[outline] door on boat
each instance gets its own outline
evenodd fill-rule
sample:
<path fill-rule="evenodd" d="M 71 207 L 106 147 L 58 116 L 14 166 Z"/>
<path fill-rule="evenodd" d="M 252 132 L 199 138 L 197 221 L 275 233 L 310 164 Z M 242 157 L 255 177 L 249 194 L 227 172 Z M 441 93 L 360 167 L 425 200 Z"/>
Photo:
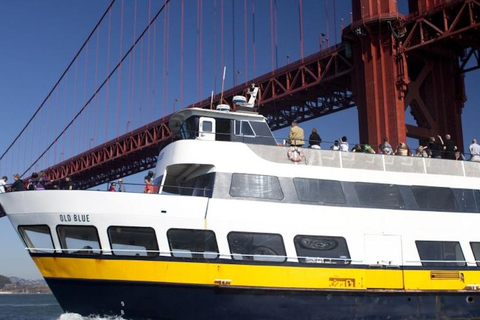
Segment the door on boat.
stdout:
<path fill-rule="evenodd" d="M 200 117 L 199 122 L 199 137 L 197 137 L 201 140 L 204 140 L 215 141 L 216 125 L 215 119 L 208 117 Z"/>
<path fill-rule="evenodd" d="M 365 288 L 403 289 L 404 285 L 403 281 L 402 254 L 401 235 L 387 235 L 365 234 L 365 262 L 367 266 L 365 276 Z"/>

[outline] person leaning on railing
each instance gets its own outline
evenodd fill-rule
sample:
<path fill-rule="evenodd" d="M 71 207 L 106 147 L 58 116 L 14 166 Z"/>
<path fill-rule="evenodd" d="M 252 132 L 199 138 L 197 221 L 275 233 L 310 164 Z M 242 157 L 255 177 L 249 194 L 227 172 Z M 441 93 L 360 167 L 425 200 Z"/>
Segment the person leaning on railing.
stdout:
<path fill-rule="evenodd" d="M 472 139 L 472 143 L 469 147 L 470 155 L 470 161 L 479 162 L 480 162 L 480 145 L 477 144 L 477 140 L 476 139 Z"/>

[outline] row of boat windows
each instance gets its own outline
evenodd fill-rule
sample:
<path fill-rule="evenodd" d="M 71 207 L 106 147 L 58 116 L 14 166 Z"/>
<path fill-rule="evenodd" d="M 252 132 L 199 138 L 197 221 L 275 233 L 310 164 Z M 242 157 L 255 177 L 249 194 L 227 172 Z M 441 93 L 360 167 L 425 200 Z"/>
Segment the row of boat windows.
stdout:
<path fill-rule="evenodd" d="M 108 251 L 117 256 L 132 256 L 155 257 L 164 252 L 160 251 L 154 229 L 149 227 L 110 226 L 107 230 L 110 246 L 107 250 L 101 247 L 97 230 L 94 226 L 81 226 L 59 225 L 56 229 L 62 253 L 78 255 L 100 255 Z M 235 260 L 256 261 L 265 261 L 277 263 L 285 262 L 287 258 L 283 237 L 279 234 L 242 232 L 231 231 L 227 236 L 231 259 Z M 351 259 L 346 239 L 342 237 L 313 235 L 296 235 L 293 239 L 298 262 L 304 264 L 351 264 Z M 220 258 L 219 250 L 215 233 L 210 230 L 182 229 L 168 229 L 167 234 L 169 249 L 168 254 L 177 258 L 204 260 L 211 260 Z M 416 245 L 422 265 L 428 267 L 463 267 L 467 265 L 460 243 L 455 241 L 416 241 Z M 31 253 L 56 253 L 53 243 L 50 228 L 46 225 L 19 226 L 19 232 Z M 480 242 L 469 242 L 478 267 L 480 265 Z"/>
<path fill-rule="evenodd" d="M 393 209 L 401 209 L 435 211 L 480 212 L 480 190 L 464 189 L 456 189 L 444 187 L 414 186 L 374 183 L 337 181 L 333 180 L 302 178 L 293 178 L 293 186 L 298 200 L 289 198 L 288 201 L 312 204 Z M 285 188 L 291 186 L 292 179 L 266 175 L 233 173 L 230 182 L 229 197 L 248 198 L 275 201 L 286 201 L 280 178 Z M 171 193 L 212 197 L 214 174 L 203 175 L 187 181 L 181 187 L 164 187 L 164 191 Z"/>

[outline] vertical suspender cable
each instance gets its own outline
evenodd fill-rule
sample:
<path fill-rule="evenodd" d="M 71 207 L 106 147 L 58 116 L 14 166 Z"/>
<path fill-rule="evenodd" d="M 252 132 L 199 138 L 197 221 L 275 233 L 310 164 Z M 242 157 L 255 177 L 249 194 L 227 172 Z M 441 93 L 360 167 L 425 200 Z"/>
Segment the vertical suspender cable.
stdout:
<path fill-rule="evenodd" d="M 122 66 L 120 66 L 119 69 L 117 76 L 117 86 L 116 109 L 116 134 L 117 138 L 119 136 L 120 128 L 120 122 L 121 100 L 121 94 L 122 70 Z M 119 45 L 119 54 L 120 58 L 122 56 L 123 46 L 123 30 L 124 24 L 123 26 L 124 20 L 124 0 L 122 0 L 121 4 L 120 17 L 120 22 Z"/>
<path fill-rule="evenodd" d="M 131 125 L 135 127 L 135 110 L 136 107 L 135 92 L 136 63 L 136 48 L 132 53 L 132 65 L 131 70 L 132 68 L 131 76 L 129 77 L 131 80 L 130 86 L 131 90 L 131 100 L 129 120 Z M 137 14 L 137 0 L 135 0 L 134 7 L 134 19 L 133 40 L 135 41 L 136 36 Z"/>
<path fill-rule="evenodd" d="M 106 92 L 105 113 L 105 119 L 104 138 L 104 142 L 106 142 L 108 138 L 108 131 L 109 101 L 110 81 L 107 81 L 106 86 Z M 112 15 L 110 11 L 109 16 L 108 28 L 107 37 L 107 49 L 106 70 L 106 74 L 108 74 L 110 61 L 110 55 L 111 33 L 111 25 Z"/>
<path fill-rule="evenodd" d="M 232 20 L 231 18 L 232 24 L 232 46 L 233 50 L 232 55 L 232 66 L 233 64 L 232 71 L 232 81 L 236 87 L 237 84 L 235 80 L 236 78 L 236 71 L 237 73 L 236 67 L 235 60 L 236 62 L 235 54 L 236 56 L 235 39 L 235 0 L 232 0 Z"/>
<path fill-rule="evenodd" d="M 184 82 L 184 0 L 181 0 L 181 24 L 180 29 L 181 27 L 180 33 L 181 31 L 180 40 L 180 47 L 181 45 L 180 52 L 181 50 L 180 59 L 180 107 L 184 106 L 183 105 Z"/>
<path fill-rule="evenodd" d="M 270 38 L 271 63 L 271 70 L 273 71 L 275 70 L 274 53 L 274 23 L 273 4 L 273 0 L 270 0 Z"/>
<path fill-rule="evenodd" d="M 244 76 L 245 74 L 244 79 L 248 79 L 248 41 L 247 22 L 247 0 L 244 0 Z"/>
<path fill-rule="evenodd" d="M 337 33 L 336 16 L 336 9 L 335 0 L 332 0 L 333 8 L 333 19 L 334 35 L 334 42 L 336 45 L 337 41 Z"/>
<path fill-rule="evenodd" d="M 304 54 L 303 49 L 304 51 L 303 44 L 303 17 L 302 0 L 299 0 L 298 5 L 299 3 L 299 23 L 300 41 L 300 57 L 303 62 Z"/>
<path fill-rule="evenodd" d="M 145 93 L 146 91 L 145 98 L 145 103 L 146 107 L 145 112 L 145 124 L 149 123 L 150 103 L 150 55 L 151 33 L 151 29 L 148 33 L 147 42 L 147 51 L 146 76 L 146 80 L 145 89 L 146 87 Z M 151 0 L 149 0 L 148 13 L 148 21 L 150 21 L 151 17 Z"/>
<path fill-rule="evenodd" d="M 256 75 L 256 48 L 255 29 L 255 2 L 256 1 L 252 0 L 252 33 L 253 43 L 252 47 L 253 55 L 253 77 L 257 76 Z"/>

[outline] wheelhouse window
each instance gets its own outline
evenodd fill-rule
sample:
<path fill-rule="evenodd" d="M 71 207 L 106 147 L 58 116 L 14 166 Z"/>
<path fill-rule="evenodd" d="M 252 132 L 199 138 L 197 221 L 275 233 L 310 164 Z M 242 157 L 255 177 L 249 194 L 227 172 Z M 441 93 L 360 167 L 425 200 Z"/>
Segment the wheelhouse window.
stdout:
<path fill-rule="evenodd" d="M 316 179 L 296 178 L 293 179 L 297 195 L 300 201 L 305 202 L 319 203 L 340 204 L 345 204 L 346 201 L 340 181 Z"/>
<path fill-rule="evenodd" d="M 218 247 L 216 237 L 214 232 L 210 230 L 180 229 L 169 229 L 167 232 L 167 236 L 172 256 L 179 258 L 211 259 L 215 259 L 218 258 Z"/>
<path fill-rule="evenodd" d="M 466 262 L 459 242 L 449 241 L 416 241 L 417 249 L 423 266 L 430 267 L 461 267 L 466 266 Z"/>
<path fill-rule="evenodd" d="M 342 237 L 324 236 L 302 235 L 298 235 L 294 238 L 294 242 L 299 262 L 308 264 L 311 263 L 340 264 L 351 264 L 350 256 L 346 240 Z"/>
<path fill-rule="evenodd" d="M 366 183 L 360 182 L 356 182 L 354 185 L 359 201 L 362 205 L 370 207 L 389 208 L 404 208 L 403 200 L 400 193 L 397 185 L 388 184 Z"/>
<path fill-rule="evenodd" d="M 237 232 L 230 232 L 227 237 L 230 251 L 234 260 L 264 261 L 275 262 L 284 262 L 286 259 L 286 254 L 283 240 L 280 234 L 257 233 Z"/>
<path fill-rule="evenodd" d="M 412 186 L 411 189 L 414 196 L 417 204 L 419 208 L 424 210 L 447 211 L 458 211 L 458 206 L 453 192 L 450 188 L 434 187 Z"/>
<path fill-rule="evenodd" d="M 51 236 L 50 229 L 47 225 L 32 225 L 28 226 L 19 226 L 18 230 L 30 253 L 54 253 L 54 248 L 53 241 Z"/>
<path fill-rule="evenodd" d="M 470 245 L 474 255 L 477 266 L 480 266 L 480 242 L 470 242 Z"/>
<path fill-rule="evenodd" d="M 279 182 L 278 177 L 273 176 L 249 174 L 237 173 L 233 173 L 230 189 L 230 195 L 234 197 L 239 197 L 256 198 L 274 200 L 282 200 L 284 196 Z"/>
<path fill-rule="evenodd" d="M 242 120 L 237 120 L 235 123 L 235 134 L 238 135 L 255 136 L 255 134 L 249 122 L 250 121 Z"/>
<path fill-rule="evenodd" d="M 72 254 L 85 255 L 97 255 L 101 253 L 101 249 L 97 229 L 92 226 L 72 226 L 58 225 L 57 228 L 57 233 L 59 238 L 60 244 L 62 248 L 64 253 Z"/>
<path fill-rule="evenodd" d="M 151 257 L 158 256 L 159 250 L 157 240 L 154 229 L 149 227 L 136 227 L 112 226 L 107 230 L 113 254 L 120 256 L 147 256 Z"/>

